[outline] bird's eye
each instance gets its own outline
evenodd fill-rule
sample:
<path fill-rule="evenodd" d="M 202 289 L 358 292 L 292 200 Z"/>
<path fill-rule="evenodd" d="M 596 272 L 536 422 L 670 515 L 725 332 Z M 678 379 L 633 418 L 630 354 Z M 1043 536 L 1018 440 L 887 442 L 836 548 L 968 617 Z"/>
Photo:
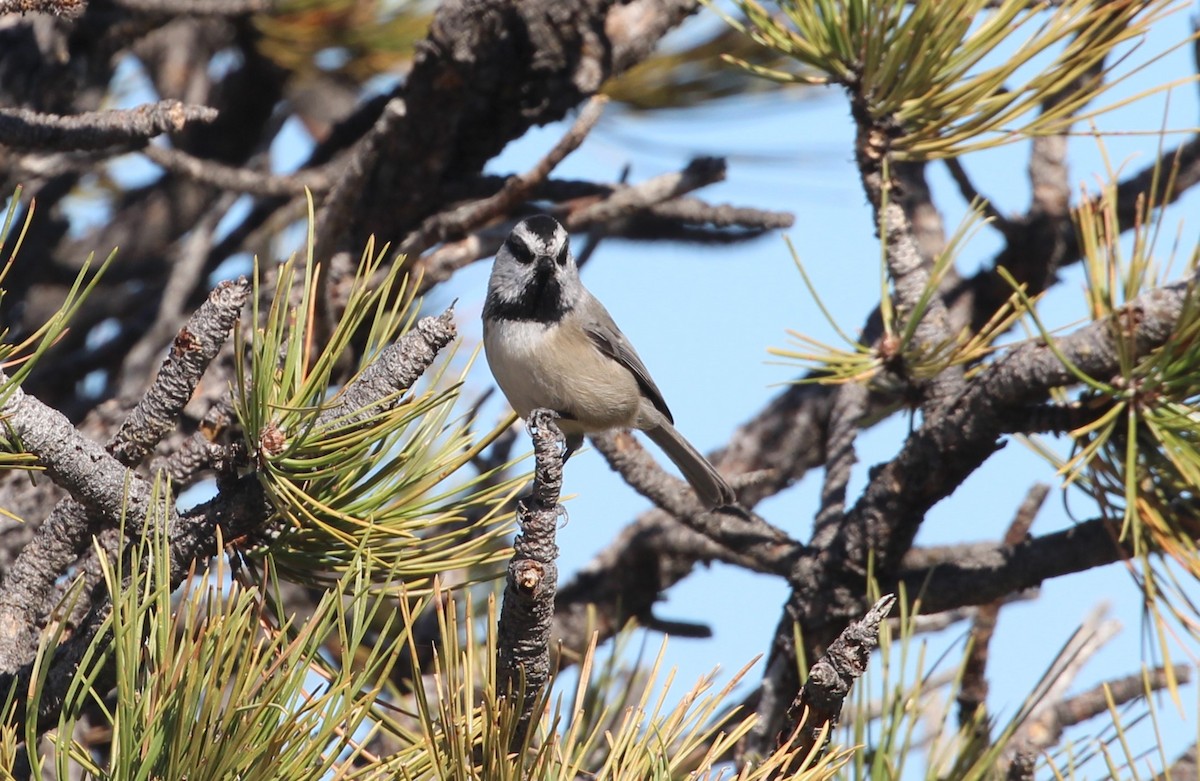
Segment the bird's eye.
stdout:
<path fill-rule="evenodd" d="M 519 241 L 515 241 L 510 238 L 506 243 L 509 252 L 520 264 L 529 264 L 533 262 L 534 258 L 533 253 L 524 242 Z"/>
<path fill-rule="evenodd" d="M 568 256 L 569 245 L 565 240 L 561 246 L 556 257 L 556 261 L 559 266 L 565 266 Z"/>

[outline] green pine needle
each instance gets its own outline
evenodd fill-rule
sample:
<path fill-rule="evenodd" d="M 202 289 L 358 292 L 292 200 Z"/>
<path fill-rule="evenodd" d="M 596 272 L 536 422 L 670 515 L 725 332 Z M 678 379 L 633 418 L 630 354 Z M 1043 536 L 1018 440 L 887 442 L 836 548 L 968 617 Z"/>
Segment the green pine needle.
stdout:
<path fill-rule="evenodd" d="M 1066 0 L 1051 7 L 1025 0 L 963 0 L 777 0 L 778 16 L 755 0 L 735 0 L 746 21 L 726 20 L 759 44 L 796 62 L 801 69 L 783 70 L 733 57 L 729 60 L 764 78 L 785 82 L 834 83 L 846 89 L 860 124 L 879 131 L 871 142 L 884 145 L 878 152 L 896 160 L 927 160 L 958 156 L 1032 136 L 1063 133 L 1073 124 L 1173 85 L 1161 86 L 1112 105 L 1085 112 L 1082 107 L 1132 74 L 1117 75 L 1123 47 L 1137 42 L 1153 24 L 1188 6 L 1176 0 L 1100 3 L 1089 0 Z M 1051 60 L 1026 77 L 1023 69 L 1047 55 Z M 1087 89 L 1077 88 L 1083 79 L 1094 80 Z M 1194 33 L 1178 45 L 1190 43 Z"/>
<path fill-rule="evenodd" d="M 345 384 L 350 385 L 385 347 L 403 336 L 415 321 L 417 307 L 398 261 L 386 266 L 387 247 L 378 252 L 368 243 L 347 299 L 345 310 L 322 351 L 313 349 L 313 332 L 321 268 L 312 255 L 315 240 L 310 231 L 309 254 L 301 273 L 294 260 L 275 268 L 275 295 L 266 313 L 255 312 L 256 321 L 265 324 L 250 338 L 239 331 L 237 411 L 282 535 L 251 555 L 269 555 L 283 577 L 319 586 L 335 582 L 360 556 L 367 556 L 375 572 L 389 572 L 415 590 L 428 587 L 434 574 L 456 569 L 471 570 L 470 580 L 494 577 L 496 563 L 505 558 L 512 519 L 502 511 L 525 478 L 496 478 L 508 465 L 487 474 L 464 475 L 472 460 L 507 427 L 505 423 L 478 435 L 473 421 L 455 412 L 464 375 L 447 380 L 448 359 L 439 362 L 419 385 L 366 410 L 346 409 L 343 414 L 327 414 L 341 403 L 338 393 L 329 394 L 340 355 L 348 353 L 353 335 L 367 329 L 367 346 L 360 368 Z M 256 273 L 256 300 L 264 282 Z"/>

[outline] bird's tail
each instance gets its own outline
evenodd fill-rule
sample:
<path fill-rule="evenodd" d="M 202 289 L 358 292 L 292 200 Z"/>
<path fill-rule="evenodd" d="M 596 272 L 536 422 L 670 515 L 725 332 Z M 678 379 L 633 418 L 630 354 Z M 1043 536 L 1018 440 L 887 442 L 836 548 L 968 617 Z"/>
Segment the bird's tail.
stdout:
<path fill-rule="evenodd" d="M 710 509 L 732 506 L 737 500 L 732 488 L 716 470 L 670 423 L 664 421 L 658 426 L 645 430 L 646 434 L 664 451 L 680 470 L 687 481 L 695 491 L 702 502 Z"/>

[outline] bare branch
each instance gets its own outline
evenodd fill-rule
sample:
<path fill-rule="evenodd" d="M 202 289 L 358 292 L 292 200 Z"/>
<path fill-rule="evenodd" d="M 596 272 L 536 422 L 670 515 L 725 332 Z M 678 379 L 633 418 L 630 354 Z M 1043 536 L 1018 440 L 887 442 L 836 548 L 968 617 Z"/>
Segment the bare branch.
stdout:
<path fill-rule="evenodd" d="M 957 701 L 959 711 L 958 718 L 960 727 L 976 724 L 986 724 L 985 720 L 977 718 L 979 709 L 985 707 L 989 686 L 986 674 L 991 641 L 1004 600 L 997 600 L 979 607 L 972 622 L 968 655 L 963 666 L 963 673 Z M 1015 546 L 1025 538 L 1037 514 L 1049 493 L 1049 487 L 1044 484 L 1036 484 L 1031 487 L 1004 536 L 1003 543 L 1008 546 Z"/>
<path fill-rule="evenodd" d="M 722 510 L 706 511 L 687 484 L 667 474 L 629 432 L 607 432 L 591 436 L 591 441 L 613 469 L 622 475 L 631 486 L 686 525 L 716 543 L 720 552 L 717 558 L 757 572 L 783 575 L 787 573 L 803 547 L 781 530 L 749 513 L 743 514 Z"/>
<path fill-rule="evenodd" d="M 185 320 L 188 302 L 194 291 L 202 282 L 203 265 L 218 223 L 235 199 L 234 195 L 226 194 L 201 218 L 188 236 L 181 241 L 180 251 L 160 294 L 155 318 L 130 348 L 126 354 L 117 378 L 112 384 L 117 387 L 117 396 L 130 401 L 144 391 L 155 363 L 161 360 L 161 352 L 173 334 L 178 345 L 181 338 L 186 341 L 191 336 L 179 331 Z M 246 294 L 242 298 L 243 304 L 248 293 L 248 282 L 243 278 L 238 281 L 239 287 L 245 287 Z M 179 409 L 174 409 L 169 416 L 170 426 L 174 426 Z M 196 386 L 194 381 L 188 391 L 189 396 Z M 227 335 L 233 319 L 223 333 Z M 181 410 L 187 398 L 178 405 Z M 215 293 L 207 301 L 212 304 Z M 206 362 L 215 358 L 215 352 Z M 236 319 L 237 311 L 230 315 Z M 135 463 L 141 463 L 143 455 Z"/>
<path fill-rule="evenodd" d="M 0 15 L 10 14 L 45 13 L 72 19 L 82 15 L 87 6 L 86 0 L 0 0 Z"/>
<path fill-rule="evenodd" d="M 436 243 L 460 236 L 498 217 L 511 215 L 570 153 L 577 149 L 598 121 L 608 98 L 596 95 L 585 105 L 575 123 L 545 156 L 526 174 L 510 178 L 495 195 L 429 217 L 400 244 L 399 252 L 409 255 L 417 255 Z"/>
<path fill-rule="evenodd" d="M 291 175 L 277 175 L 224 164 L 216 161 L 199 158 L 180 150 L 154 145 L 148 145 L 139 151 L 151 161 L 167 170 L 225 190 L 270 197 L 277 196 L 303 195 L 306 188 L 318 194 L 329 190 L 340 168 L 340 163 L 331 163 L 321 167 L 300 171 Z"/>
<path fill-rule="evenodd" d="M 821 503 L 815 518 L 811 544 L 818 549 L 831 543 L 836 529 L 844 519 L 846 489 L 853 465 L 858 461 L 854 446 L 860 423 L 867 407 L 869 394 L 864 384 L 853 382 L 841 386 L 835 391 L 826 434 L 825 449 L 825 479 L 822 486 Z"/>
<path fill-rule="evenodd" d="M 113 0 L 114 4 L 129 11 L 162 14 L 173 16 L 227 16 L 231 17 L 268 12 L 276 6 L 274 0 Z"/>
<path fill-rule="evenodd" d="M 534 410 L 529 419 L 535 448 L 535 471 L 533 487 L 529 498 L 518 505 L 518 522 L 522 531 L 515 539 L 513 556 L 510 561 L 498 628 L 497 669 L 500 695 L 518 698 L 521 709 L 517 728 L 510 739 L 510 750 L 519 751 L 524 743 L 550 671 L 550 639 L 557 580 L 558 548 L 554 539 L 562 509 L 558 502 L 562 484 L 564 438 L 555 423 L 556 414 L 547 410 Z"/>
<path fill-rule="evenodd" d="M 680 172 L 661 175 L 617 191 L 608 198 L 569 214 L 564 222 L 570 230 L 577 230 L 596 224 L 610 223 L 630 216 L 649 207 L 669 200 L 708 185 L 724 180 L 726 172 L 725 159 L 712 157 L 695 158 Z"/>
<path fill-rule="evenodd" d="M 367 132 L 353 145 L 335 186 L 323 202 L 318 217 L 316 232 L 319 244 L 317 254 L 320 258 L 333 255 L 332 248 L 341 243 L 346 227 L 350 224 L 355 201 L 369 176 L 380 152 L 389 135 L 393 134 L 406 116 L 406 104 L 401 98 L 393 98 L 384 105 L 378 117 Z"/>
<path fill-rule="evenodd" d="M 1010 228 L 1008 219 L 996 208 L 992 200 L 981 195 L 969 177 L 959 158 L 951 157 L 944 161 L 948 171 L 958 187 L 963 198 L 968 204 L 975 203 L 981 204 L 984 216 L 991 221 L 994 226 L 1003 233 L 1007 232 Z"/>
<path fill-rule="evenodd" d="M 221 282 L 176 336 L 172 347 L 153 384 L 118 431 L 108 449 L 122 463 L 131 466 L 141 463 L 165 433 L 175 427 L 184 406 L 189 400 L 205 370 L 224 343 L 250 294 L 250 283 L 244 276 L 236 280 Z"/>
<path fill-rule="evenodd" d="M 83 150 L 117 146 L 141 146 L 151 138 L 162 133 L 180 131 L 191 122 L 213 122 L 217 117 L 217 111 L 209 107 L 186 105 L 178 101 L 168 100 L 131 109 L 101 111 L 69 116 L 41 113 L 25 109 L 0 108 L 0 144 L 21 148 L 35 148 L 39 150 Z"/>
<path fill-rule="evenodd" d="M 1050 579 L 1124 560 L 1132 554 L 1132 547 L 1119 542 L 1120 524 L 1107 519 L 1094 519 L 1079 523 L 1068 529 L 1023 541 L 1014 546 L 1002 545 L 962 546 L 963 555 L 928 568 L 904 570 L 898 578 L 914 589 L 926 584 L 923 604 L 931 613 L 967 605 L 985 604 L 1008 594 L 1036 586 Z M 1189 523 L 1200 524 L 1200 519 L 1192 518 Z"/>
<path fill-rule="evenodd" d="M 1168 688 L 1173 679 L 1185 684 L 1191 680 L 1192 669 L 1189 665 L 1178 664 L 1173 666 L 1170 673 L 1162 667 L 1108 681 L 1075 696 L 1063 699 L 1053 705 L 1030 731 L 1030 735 L 1037 736 L 1030 742 L 1042 750 L 1057 745 L 1066 729 L 1098 716 L 1108 714 L 1110 709 L 1109 700 L 1117 707 L 1147 697 L 1150 693 Z"/>
<path fill-rule="evenodd" d="M 865 615 L 845 628 L 820 660 L 810 669 L 808 678 L 798 696 L 788 709 L 779 739 L 784 739 L 798 728 L 801 738 L 795 745 L 799 748 L 798 756 L 805 757 L 829 738 L 829 732 L 836 725 L 845 700 L 854 681 L 864 674 L 871 654 L 878 645 L 879 626 L 890 613 L 896 598 L 889 594 L 877 601 Z"/>

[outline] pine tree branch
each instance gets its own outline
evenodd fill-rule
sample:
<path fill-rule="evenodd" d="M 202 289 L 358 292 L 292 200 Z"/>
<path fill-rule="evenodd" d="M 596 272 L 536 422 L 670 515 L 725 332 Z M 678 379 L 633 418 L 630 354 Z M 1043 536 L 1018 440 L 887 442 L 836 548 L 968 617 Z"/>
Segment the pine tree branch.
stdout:
<path fill-rule="evenodd" d="M 174 587 L 193 572 L 197 562 L 219 553 L 215 546 L 218 539 L 228 540 L 253 534 L 274 514 L 255 473 L 240 477 L 227 477 L 219 481 L 217 497 L 185 513 L 177 515 L 173 507 L 161 508 L 160 514 L 166 518 L 171 553 L 168 572 Z M 427 370 L 437 353 L 454 335 L 451 309 L 439 317 L 427 317 L 379 357 L 380 369 L 372 374 L 361 389 L 354 383 L 348 384 L 345 396 L 365 405 L 386 403 L 386 398 L 397 398 Z M 105 644 L 106 638 L 96 636 L 112 608 L 108 595 L 101 595 L 94 600 L 90 611 L 55 657 L 39 702 L 39 728 L 43 730 L 53 726 L 81 659 L 95 643 Z M 118 517 L 100 512 L 106 523 L 115 526 L 117 518 L 144 521 L 150 508 L 150 487 L 140 478 L 129 473 L 129 492 L 113 496 L 111 471 L 120 465 L 97 446 L 91 446 L 65 421 L 47 436 L 70 437 L 69 447 L 80 452 L 75 461 L 108 459 L 100 468 L 93 470 L 95 480 L 103 484 L 79 495 L 94 503 L 104 499 L 112 502 Z M 4 671 L 18 677 L 18 691 L 27 691 L 30 661 L 27 657 Z M 8 404 L 15 407 L 14 424 L 30 420 L 24 406 L 37 403 L 27 398 L 19 405 Z M 79 463 L 68 463 L 47 471 L 72 475 L 83 470 Z M 138 526 L 127 530 L 128 538 L 137 539 L 143 530 Z M 13 628 L 8 620 L 0 622 L 0 633 Z M 0 592 L 6 601 L 11 596 L 7 585 Z M 11 681 L 0 675 L 0 687 Z M 68 479 L 65 486 L 70 491 L 76 487 Z M 54 570 L 51 577 L 61 575 L 63 570 Z M 26 634 L 37 627 L 23 627 Z"/>
<path fill-rule="evenodd" d="M 114 146 L 140 146 L 153 137 L 168 132 L 178 132 L 190 123 L 199 122 L 210 123 L 217 119 L 217 110 L 208 107 L 189 105 L 171 99 L 130 109 L 99 111 L 69 116 L 41 113 L 26 109 L 0 108 L 0 144 L 18 148 L 33 148 L 40 151 L 97 149 Z"/>
<path fill-rule="evenodd" d="M 543 701 L 543 689 L 550 674 L 550 640 L 557 581 L 558 548 L 555 539 L 559 518 L 563 510 L 558 501 L 562 485 L 564 439 L 555 422 L 557 415 L 547 410 L 534 410 L 529 420 L 535 451 L 535 469 L 533 486 L 529 497 L 518 504 L 518 522 L 521 532 L 514 541 L 514 552 L 509 564 L 497 635 L 497 669 L 499 693 L 512 699 L 520 708 L 516 729 L 510 739 L 510 751 L 519 751 L 525 742 L 538 705 Z"/>
<path fill-rule="evenodd" d="M 934 613 L 960 606 L 985 604 L 1017 591 L 1037 586 L 1050 579 L 1126 560 L 1133 554 L 1132 546 L 1119 542 L 1120 523 L 1098 517 L 1075 524 L 1071 528 L 1022 541 L 1015 545 L 961 545 L 959 554 L 932 566 L 903 570 L 897 578 L 911 589 L 923 588 L 922 608 Z M 1200 517 L 1188 520 L 1200 531 Z"/>
<path fill-rule="evenodd" d="M 317 427 L 327 425 L 335 420 L 346 426 L 367 419 L 400 403 L 403 395 L 429 368 L 439 352 L 456 337 L 453 304 L 436 317 L 428 316 L 418 321 L 415 327 L 394 344 L 389 346 L 333 399 L 333 403 L 319 415 Z"/>
<path fill-rule="evenodd" d="M 594 96 L 584 106 L 572 127 L 532 169 L 524 174 L 508 178 L 495 195 L 430 216 L 400 244 L 399 252 L 412 256 L 418 255 L 433 245 L 452 238 L 457 238 L 497 218 L 511 216 L 523 202 L 529 199 L 533 192 L 566 157 L 580 146 L 600 118 L 607 101 L 603 96 Z"/>
<path fill-rule="evenodd" d="M 614 633 L 631 618 L 648 614 L 656 596 L 690 574 L 698 563 L 721 559 L 720 547 L 683 528 L 667 514 L 656 509 L 641 516 L 625 530 L 579 574 L 561 587 L 556 607 L 556 636 L 577 653 L 587 644 L 586 626 L 598 628 L 602 638 Z M 835 389 L 808 383 L 790 385 L 750 420 L 737 429 L 726 447 L 709 458 L 725 473 L 733 475 L 757 472 L 770 477 L 738 488 L 743 505 L 751 508 L 764 498 L 784 489 L 826 460 L 823 445 Z M 964 594 L 930 610 L 935 612 L 963 604 L 978 604 L 1036 584 L 1044 579 L 1114 561 L 1114 553 L 1092 555 L 1087 545 L 1076 547 L 1067 542 L 1057 562 L 1071 562 L 1077 554 L 1086 554 L 1074 568 L 1056 567 L 1052 556 L 1043 563 L 1050 575 L 1017 579 L 995 593 L 970 592 L 988 577 L 984 576 L 951 591 Z M 1031 344 L 1025 348 L 1030 371 L 1039 376 L 1037 393 L 1049 386 L 1071 382 L 1061 371 L 1054 372 L 1048 349 Z M 1161 340 L 1165 323 L 1174 321 L 1170 310 L 1182 303 L 1182 286 L 1176 285 L 1150 295 L 1146 302 L 1163 298 L 1149 329 Z M 893 393 L 873 391 L 869 397 L 866 419 L 879 419 L 901 401 Z M 1079 337 L 1084 343 L 1101 334 L 1108 325 L 1096 324 Z M 1092 343 L 1084 352 L 1095 348 L 1111 358 L 1111 347 Z M 928 573 L 904 578 L 916 588 Z M 972 308 L 955 306 L 951 310 L 972 317 Z M 1007 392 L 1009 410 L 1023 406 Z M 1005 381 L 1013 389 L 1023 380 Z M 935 598 L 940 589 L 933 589 L 926 599 Z M 964 286 L 981 284 L 979 277 Z M 962 601 L 972 593 L 979 598 Z M 982 297 L 973 294 L 977 307 Z"/>
<path fill-rule="evenodd" d="M 510 141 L 521 136 L 533 125 L 555 121 L 599 90 L 606 79 L 620 73 L 647 57 L 665 33 L 698 8 L 695 0 L 641 0 L 617 5 L 606 0 L 584 0 L 566 4 L 553 0 L 513 3 L 506 0 L 449 0 L 439 5 L 402 91 L 409 115 L 391 136 L 373 168 L 371 178 L 351 207 L 357 220 L 349 235 L 394 236 L 407 231 L 441 206 L 426 196 L 447 182 L 475 175 Z"/>
<path fill-rule="evenodd" d="M 912 332 L 912 343 L 919 351 L 952 341 L 954 334 L 945 301 L 938 295 L 930 296 L 922 308 L 922 298 L 935 281 L 932 275 L 932 259 L 925 256 L 915 234 L 912 218 L 901 203 L 898 193 L 903 191 L 902 180 L 883 163 L 884 152 L 874 147 L 875 139 L 884 132 L 854 110 L 859 125 L 856 158 L 863 187 L 874 210 L 892 288 L 898 331 L 907 328 L 912 317 L 919 318 Z M 927 411 L 960 393 L 963 384 L 962 367 L 947 367 L 923 384 L 923 409 Z"/>
<path fill-rule="evenodd" d="M 959 157 L 946 158 L 944 162 L 964 201 L 969 204 L 976 203 L 980 204 L 985 218 L 989 220 L 994 227 L 1002 233 L 1006 233 L 1010 228 L 1008 219 L 996 207 L 992 199 L 984 197 L 974 184 Z"/>
<path fill-rule="evenodd" d="M 825 475 L 821 493 L 821 503 L 815 517 L 812 538 L 812 546 L 820 548 L 831 543 L 838 527 L 844 519 L 846 492 L 853 465 L 857 462 L 855 446 L 860 424 L 869 402 L 869 393 L 864 383 L 850 382 L 838 387 L 833 397 L 824 446 L 825 454 Z"/>
<path fill-rule="evenodd" d="M 614 222 L 631 216 L 648 208 L 725 179 L 726 165 L 724 158 L 700 157 L 691 160 L 683 170 L 658 176 L 613 192 L 609 197 L 570 213 L 565 219 L 565 225 L 571 230 L 580 230 L 594 225 Z"/>
<path fill-rule="evenodd" d="M 787 573 L 804 547 L 784 532 L 756 516 L 719 510 L 707 511 L 686 483 L 668 474 L 629 432 L 606 432 L 591 437 L 592 442 L 611 467 L 620 474 L 632 487 L 682 523 L 716 544 L 717 559 L 755 572 L 782 575 Z"/>
<path fill-rule="evenodd" d="M 173 427 L 212 358 L 224 343 L 249 293 L 249 283 L 245 279 L 220 284 L 177 336 L 175 345 L 152 386 L 105 449 L 79 433 L 65 418 L 16 389 L 4 407 L 25 447 L 37 456 L 53 480 L 72 495 L 58 504 L 20 554 L 0 585 L 0 671 L 12 672 L 27 662 L 37 644 L 37 632 L 51 611 L 56 580 L 64 575 L 103 526 L 118 528 L 129 518 L 135 523 L 145 517 L 150 490 L 146 482 L 125 468 L 138 465 L 167 431 Z"/>
<path fill-rule="evenodd" d="M 825 654 L 810 668 L 807 680 L 796 698 L 789 707 L 777 740 L 780 744 L 796 731 L 800 730 L 800 738 L 794 745 L 799 748 L 796 756 L 805 757 L 828 742 L 832 729 L 836 726 L 853 682 L 865 673 L 871 654 L 878 645 L 879 626 L 890 613 L 896 599 L 894 595 L 888 594 L 879 599 L 862 618 L 849 624 L 829 647 Z"/>
<path fill-rule="evenodd" d="M 148 145 L 140 150 L 149 160 L 166 170 L 212 186 L 237 193 L 244 193 L 262 196 L 294 196 L 303 195 L 306 189 L 318 193 L 324 193 L 330 189 L 340 172 L 341 164 L 337 162 L 287 175 L 272 174 L 244 167 L 236 167 L 213 160 L 200 158 L 176 149 L 153 145 Z"/>
<path fill-rule="evenodd" d="M 1133 300 L 1114 318 L 1096 321 L 1056 341 L 1056 350 L 1040 342 L 1027 342 L 1012 349 L 972 377 L 961 393 L 927 412 L 922 425 L 909 436 L 897 458 L 874 469 L 866 489 L 820 557 L 800 556 L 789 579 L 794 588 L 785 614 L 777 626 L 758 709 L 761 719 L 748 739 L 753 751 L 763 752 L 783 721 L 783 709 L 798 689 L 793 621 L 804 627 L 808 658 L 820 653 L 862 606 L 870 561 L 876 576 L 886 583 L 909 549 L 930 506 L 950 494 L 999 447 L 1004 409 L 1046 397 L 1051 389 L 1075 383 L 1075 375 L 1062 361 L 1067 360 L 1088 376 L 1106 377 L 1118 372 L 1123 356 L 1141 357 L 1170 337 L 1193 285 L 1188 281 L 1149 291 Z M 969 603 L 929 606 L 930 612 Z M 992 593 L 988 600 L 970 602 L 975 605 L 1005 595 Z"/>
<path fill-rule="evenodd" d="M 974 615 L 969 635 L 969 649 L 963 665 L 962 678 L 957 698 L 959 727 L 964 728 L 985 722 L 977 717 L 980 708 L 986 708 L 989 686 L 986 674 L 990 645 L 1004 600 L 999 599 L 979 606 Z M 1011 547 L 1020 543 L 1027 535 L 1037 514 L 1049 493 L 1049 486 L 1040 483 L 1034 485 L 1027 494 L 1002 540 L 1003 544 Z"/>
<path fill-rule="evenodd" d="M 1066 729 L 1093 718 L 1110 713 L 1110 704 L 1118 708 L 1128 703 L 1146 698 L 1149 693 L 1169 688 L 1173 679 L 1184 685 L 1191 680 L 1192 666 L 1177 664 L 1169 671 L 1161 667 L 1107 681 L 1079 694 L 1065 698 L 1053 704 L 1028 730 L 1034 739 L 1025 742 L 1041 750 L 1050 749 L 1059 743 Z"/>

